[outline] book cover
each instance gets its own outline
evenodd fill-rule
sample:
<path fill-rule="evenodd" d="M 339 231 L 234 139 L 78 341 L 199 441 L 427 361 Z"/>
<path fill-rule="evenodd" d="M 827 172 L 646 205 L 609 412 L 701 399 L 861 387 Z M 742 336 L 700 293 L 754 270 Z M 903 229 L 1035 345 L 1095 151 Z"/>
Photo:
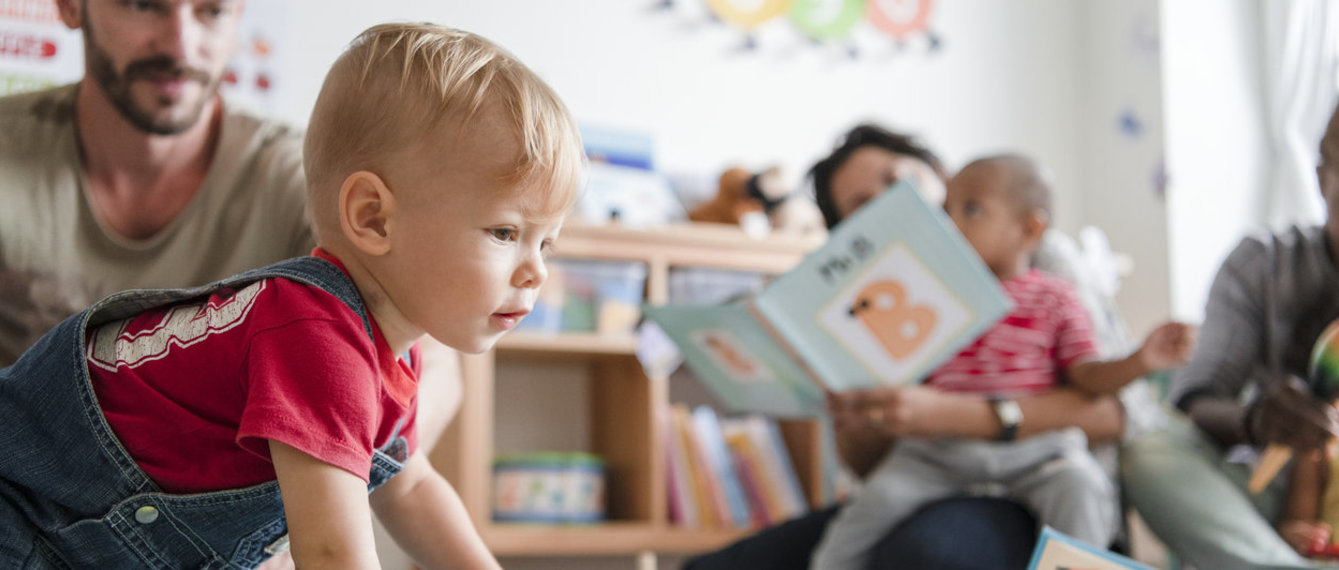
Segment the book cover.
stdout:
<path fill-rule="evenodd" d="M 824 392 L 919 382 L 926 374 L 976 338 L 1008 311 L 1010 303 L 992 274 L 941 209 L 926 204 L 911 181 L 899 182 L 836 227 L 824 245 L 806 256 L 796 267 L 775 279 L 755 295 L 717 306 L 644 305 L 643 315 L 657 323 L 678 346 L 688 366 L 731 410 L 783 416 L 812 416 L 823 412 Z"/>
<path fill-rule="evenodd" d="M 759 442 L 759 448 L 762 460 L 768 467 L 768 471 L 777 477 L 777 487 L 787 509 L 787 518 L 798 516 L 808 511 L 809 503 L 800 482 L 780 429 L 775 421 L 764 417 L 754 416 L 749 419 L 750 428 L 754 433 L 755 440 Z"/>
<path fill-rule="evenodd" d="M 727 525 L 728 515 L 721 510 L 724 500 L 723 494 L 718 487 L 713 485 L 713 479 L 705 462 L 705 453 L 692 425 L 691 412 L 685 407 L 676 405 L 672 407 L 672 412 L 675 417 L 676 428 L 684 445 L 687 473 L 691 482 L 692 494 L 699 528 L 720 528 Z"/>
<path fill-rule="evenodd" d="M 1154 570 L 1150 567 L 1127 557 L 1083 543 L 1046 525 L 1042 530 L 1027 570 Z"/>
<path fill-rule="evenodd" d="M 749 426 L 751 418 L 732 418 L 722 425 L 726 440 L 739 468 L 738 471 L 747 477 L 744 481 L 755 510 L 763 521 L 762 526 L 768 526 L 785 520 L 792 514 L 781 492 L 781 475 L 771 472 L 770 468 L 764 460 Z"/>
<path fill-rule="evenodd" d="M 667 462 L 668 471 L 667 484 L 669 491 L 669 506 L 672 520 L 679 526 L 691 528 L 699 526 L 699 517 L 697 512 L 696 499 L 686 448 L 679 429 L 679 416 L 672 411 L 664 415 Z"/>
<path fill-rule="evenodd" d="M 726 445 L 715 410 L 708 406 L 699 406 L 693 409 L 692 419 L 694 427 L 705 452 L 705 461 L 712 477 L 720 488 L 724 499 L 724 511 L 728 516 L 730 525 L 739 528 L 747 528 L 750 524 L 749 507 L 731 456 Z"/>

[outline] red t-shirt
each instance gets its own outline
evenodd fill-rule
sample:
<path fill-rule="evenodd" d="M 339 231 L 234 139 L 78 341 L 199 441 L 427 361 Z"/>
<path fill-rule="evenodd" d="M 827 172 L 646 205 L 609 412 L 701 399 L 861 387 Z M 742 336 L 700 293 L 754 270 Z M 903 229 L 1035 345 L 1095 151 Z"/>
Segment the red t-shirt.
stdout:
<path fill-rule="evenodd" d="M 238 289 L 226 289 L 182 304 L 149 310 L 129 319 L 108 323 L 89 331 L 87 360 L 93 386 L 106 419 L 128 453 L 167 492 L 186 493 L 244 487 L 276 479 L 267 442 L 277 440 L 368 480 L 373 450 L 387 444 L 398 425 L 414 450 L 417 372 L 393 354 L 374 322 L 375 341 L 368 336 L 361 319 L 339 299 L 321 289 L 279 278 L 256 282 Z M 315 255 L 343 265 L 318 248 Z"/>
<path fill-rule="evenodd" d="M 1098 352 L 1089 316 L 1071 287 L 1061 279 L 1034 269 L 1000 284 L 1014 303 L 1014 309 L 1003 319 L 957 355 L 933 372 L 927 381 L 929 385 L 948 391 L 998 394 L 1007 396 L 1034 393 L 1055 387 L 1061 372 L 1073 364 L 1097 358 Z"/>

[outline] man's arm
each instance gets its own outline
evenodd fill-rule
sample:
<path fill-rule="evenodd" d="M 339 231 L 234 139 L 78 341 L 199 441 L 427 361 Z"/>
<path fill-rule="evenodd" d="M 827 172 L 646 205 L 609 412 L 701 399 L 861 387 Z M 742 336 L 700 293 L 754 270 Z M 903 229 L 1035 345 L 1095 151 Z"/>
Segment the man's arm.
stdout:
<path fill-rule="evenodd" d="M 397 543 L 418 563 L 430 569 L 500 569 L 499 564 L 487 549 L 454 489 L 431 466 L 421 452 L 416 452 L 406 463 L 405 469 L 371 494 L 371 504 L 379 519 Z"/>
<path fill-rule="evenodd" d="M 345 470 L 323 462 L 286 444 L 271 440 L 269 445 L 281 492 L 289 530 L 290 547 L 294 563 L 301 568 L 343 569 L 375 569 L 380 567 L 376 552 L 365 481 Z"/>

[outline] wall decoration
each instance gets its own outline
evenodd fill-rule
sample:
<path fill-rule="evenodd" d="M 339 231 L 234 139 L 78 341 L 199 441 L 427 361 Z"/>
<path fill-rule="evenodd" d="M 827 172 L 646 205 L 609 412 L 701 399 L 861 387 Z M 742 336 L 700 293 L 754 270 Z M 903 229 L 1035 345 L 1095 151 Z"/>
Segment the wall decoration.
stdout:
<path fill-rule="evenodd" d="M 292 5 L 290 0 L 266 0 L 246 3 L 239 25 L 237 50 L 225 74 L 221 90 L 230 100 L 264 112 L 277 112 L 289 94 L 289 85 L 285 74 L 293 47 L 289 41 L 292 18 Z"/>
<path fill-rule="evenodd" d="M 763 50 L 761 29 L 766 27 L 769 32 L 782 23 L 798 41 L 783 41 L 782 54 L 796 46 L 820 49 L 839 49 L 854 59 L 887 43 L 888 37 L 898 53 L 904 52 L 914 37 L 925 37 L 926 53 L 933 54 L 942 48 L 942 39 L 931 27 L 936 0 L 657 0 L 652 6 L 654 12 L 662 14 L 691 13 L 703 5 L 711 22 L 734 28 L 743 34 L 745 51 Z M 684 28 L 696 32 L 699 27 L 694 25 Z"/>
<path fill-rule="evenodd" d="M 1161 200 L 1165 200 L 1167 187 L 1169 182 L 1169 175 L 1167 171 L 1165 157 L 1160 157 L 1154 166 L 1150 175 L 1150 182 L 1155 196 Z"/>
<path fill-rule="evenodd" d="M 866 0 L 794 0 L 790 13 L 790 20 L 800 31 L 813 39 L 823 41 L 840 40 L 848 37 L 853 27 L 859 22 L 865 11 Z"/>
<path fill-rule="evenodd" d="M 1120 133 L 1126 138 L 1132 140 L 1138 140 L 1142 138 L 1145 130 L 1144 122 L 1133 108 L 1125 108 L 1119 112 L 1117 119 L 1117 126 Z"/>
<path fill-rule="evenodd" d="M 81 30 L 69 30 L 61 21 L 54 0 L 0 0 L 0 95 L 42 89 L 77 81 L 83 76 L 83 44 Z M 285 29 L 291 29 L 291 0 L 267 0 L 247 3 L 239 24 L 237 53 L 225 74 L 221 89 L 232 101 L 266 112 L 274 112 L 288 92 L 283 72 L 291 49 Z"/>
<path fill-rule="evenodd" d="M 67 29 L 61 21 L 54 0 L 0 0 L 0 95 L 40 89 L 75 80 L 82 75 L 82 43 L 78 32 Z"/>
<path fill-rule="evenodd" d="M 749 33 L 760 24 L 784 14 L 789 6 L 791 0 L 704 0 L 712 13 L 721 20 L 744 30 Z"/>
<path fill-rule="evenodd" d="M 875 28 L 892 37 L 900 48 L 905 45 L 909 37 L 923 33 L 928 39 L 930 52 L 937 51 L 941 45 L 937 35 L 931 31 L 928 24 L 934 0 L 870 0 L 866 17 Z"/>

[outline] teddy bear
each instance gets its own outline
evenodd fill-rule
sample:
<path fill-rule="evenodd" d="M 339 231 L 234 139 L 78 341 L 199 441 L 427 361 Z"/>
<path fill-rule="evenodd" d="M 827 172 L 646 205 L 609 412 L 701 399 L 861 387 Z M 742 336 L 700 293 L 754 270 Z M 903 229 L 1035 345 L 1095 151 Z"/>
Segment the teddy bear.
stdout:
<path fill-rule="evenodd" d="M 717 194 L 711 199 L 689 210 L 689 219 L 696 222 L 724 223 L 738 225 L 748 230 L 760 224 L 764 227 L 762 233 L 770 232 L 801 235 L 821 234 L 827 232 L 822 216 L 814 202 L 788 189 L 781 167 L 773 166 L 755 174 L 742 167 L 731 167 L 724 171 L 719 178 Z"/>

